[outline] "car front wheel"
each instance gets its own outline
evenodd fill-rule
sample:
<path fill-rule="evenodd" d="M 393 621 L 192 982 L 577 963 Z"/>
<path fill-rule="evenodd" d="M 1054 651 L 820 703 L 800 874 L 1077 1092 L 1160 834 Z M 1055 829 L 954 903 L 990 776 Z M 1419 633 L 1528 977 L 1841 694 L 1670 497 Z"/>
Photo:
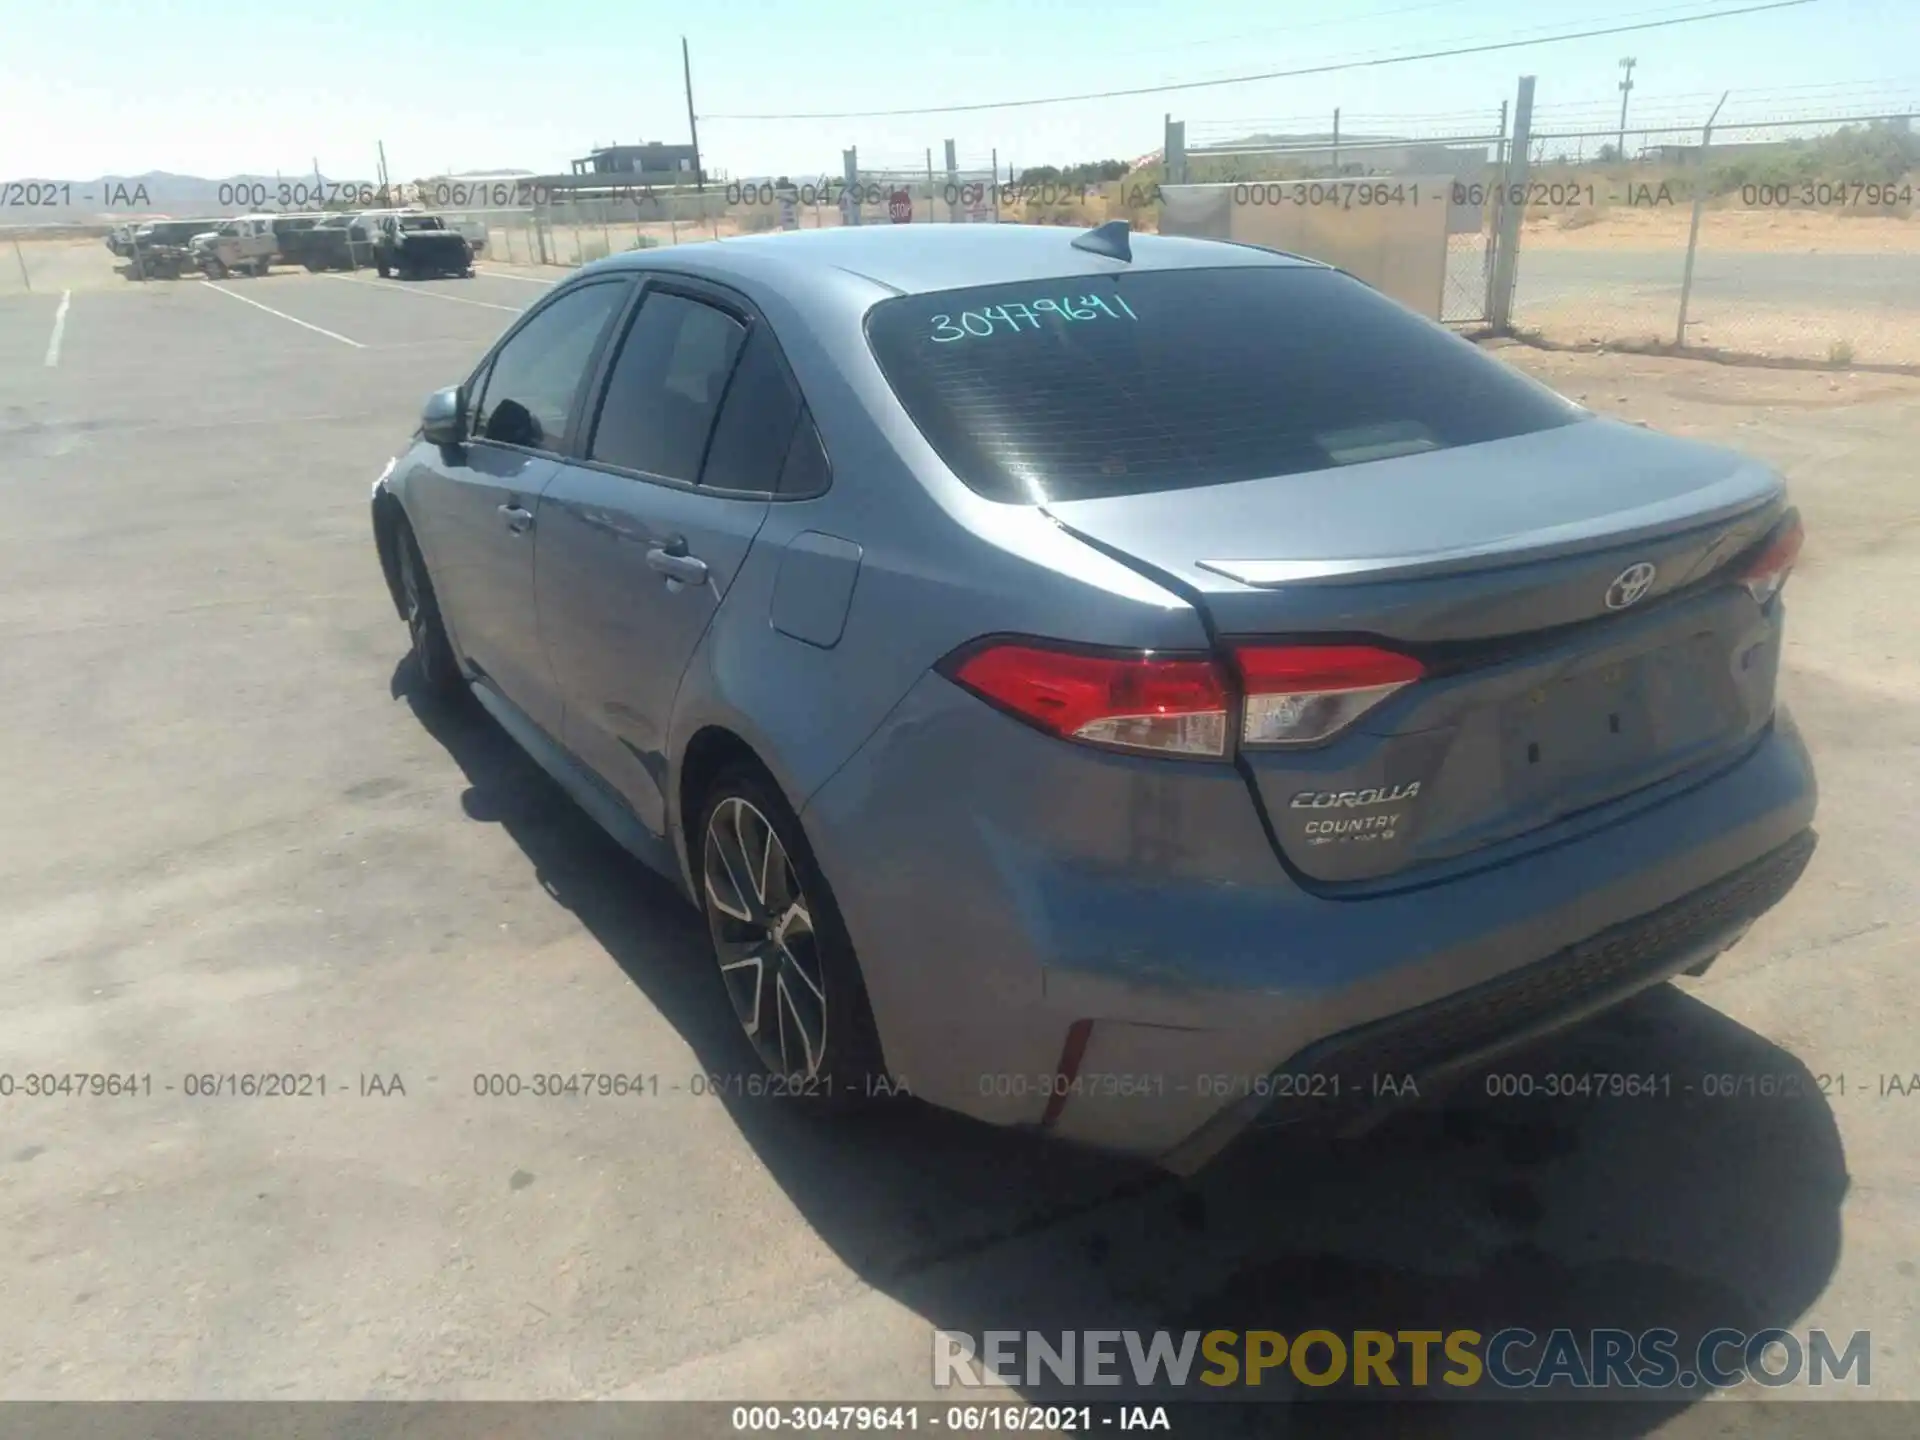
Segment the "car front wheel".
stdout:
<path fill-rule="evenodd" d="M 702 815 L 696 877 L 722 984 L 745 1036 L 784 1097 L 807 1099 L 836 1110 L 865 1106 L 891 1094 L 860 969 L 835 902 L 795 816 L 775 787 L 756 768 L 740 767 L 724 773 L 711 790 Z"/>
<path fill-rule="evenodd" d="M 411 642 L 411 652 L 420 681 L 431 698 L 443 701 L 457 698 L 464 692 L 464 684 L 424 560 L 410 528 L 402 524 L 397 540 L 399 576 L 403 610 Z"/>

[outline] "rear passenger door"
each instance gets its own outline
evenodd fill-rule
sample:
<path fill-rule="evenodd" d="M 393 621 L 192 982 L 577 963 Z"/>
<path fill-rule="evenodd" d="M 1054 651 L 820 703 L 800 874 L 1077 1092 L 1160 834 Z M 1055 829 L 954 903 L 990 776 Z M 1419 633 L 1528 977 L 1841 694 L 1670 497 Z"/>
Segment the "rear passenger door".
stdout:
<path fill-rule="evenodd" d="M 536 585 L 542 640 L 566 702 L 566 745 L 620 794 L 654 835 L 666 834 L 666 737 L 680 680 L 764 521 L 803 412 L 799 392 L 768 323 L 732 292 L 675 276 L 650 282 L 604 366 L 601 396 L 586 438 L 543 496 Z"/>

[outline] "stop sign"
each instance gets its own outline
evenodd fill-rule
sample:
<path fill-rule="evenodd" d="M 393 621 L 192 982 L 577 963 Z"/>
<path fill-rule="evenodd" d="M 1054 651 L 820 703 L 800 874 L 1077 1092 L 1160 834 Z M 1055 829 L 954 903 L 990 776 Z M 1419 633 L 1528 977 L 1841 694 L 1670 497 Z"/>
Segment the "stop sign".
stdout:
<path fill-rule="evenodd" d="M 906 189 L 896 189 L 889 198 L 888 209 L 890 220 L 894 223 L 910 223 L 912 219 L 912 204 L 910 195 Z"/>

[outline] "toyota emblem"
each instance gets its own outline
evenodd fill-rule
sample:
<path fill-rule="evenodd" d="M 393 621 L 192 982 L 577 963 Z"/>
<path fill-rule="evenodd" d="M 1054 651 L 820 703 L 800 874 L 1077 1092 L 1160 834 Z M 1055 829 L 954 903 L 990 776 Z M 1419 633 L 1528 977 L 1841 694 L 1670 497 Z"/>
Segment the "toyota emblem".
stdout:
<path fill-rule="evenodd" d="M 1605 595 L 1605 605 L 1610 610 L 1623 610 L 1633 605 L 1643 598 L 1651 588 L 1657 573 L 1656 567 L 1649 562 L 1639 562 L 1622 571 L 1611 583 Z"/>

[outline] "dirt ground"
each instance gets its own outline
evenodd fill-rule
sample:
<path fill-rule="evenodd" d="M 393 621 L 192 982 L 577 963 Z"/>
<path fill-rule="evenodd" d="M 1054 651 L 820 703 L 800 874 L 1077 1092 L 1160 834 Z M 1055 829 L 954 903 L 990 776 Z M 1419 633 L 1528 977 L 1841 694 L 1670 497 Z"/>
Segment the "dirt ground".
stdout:
<path fill-rule="evenodd" d="M 1730 208 L 1709 206 L 1702 211 L 1701 243 L 1713 249 L 1746 252 L 1817 254 L 1920 254 L 1920 218 L 1885 215 L 1849 215 L 1827 210 Z M 1529 215 L 1523 227 L 1522 251 L 1537 249 L 1657 250 L 1685 246 L 1691 222 L 1691 203 L 1681 202 L 1664 205 L 1581 208 Z"/>

